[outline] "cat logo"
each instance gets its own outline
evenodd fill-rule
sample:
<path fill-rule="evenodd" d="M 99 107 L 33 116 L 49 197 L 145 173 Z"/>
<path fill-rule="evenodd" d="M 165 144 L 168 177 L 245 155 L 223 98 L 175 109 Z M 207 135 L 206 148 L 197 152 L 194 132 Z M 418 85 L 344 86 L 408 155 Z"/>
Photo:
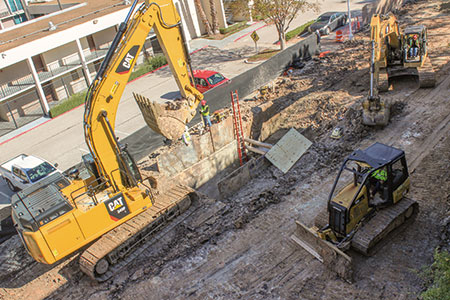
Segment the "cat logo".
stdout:
<path fill-rule="evenodd" d="M 125 216 L 129 214 L 129 210 L 125 201 L 122 192 L 114 197 L 104 202 L 111 219 L 114 221 L 117 221 Z"/>
<path fill-rule="evenodd" d="M 121 74 L 121 75 L 124 74 L 128 73 L 131 69 L 132 64 L 133 64 L 139 49 L 139 45 L 135 45 L 127 52 L 125 56 L 121 61 L 119 65 L 116 70 L 116 73 Z"/>

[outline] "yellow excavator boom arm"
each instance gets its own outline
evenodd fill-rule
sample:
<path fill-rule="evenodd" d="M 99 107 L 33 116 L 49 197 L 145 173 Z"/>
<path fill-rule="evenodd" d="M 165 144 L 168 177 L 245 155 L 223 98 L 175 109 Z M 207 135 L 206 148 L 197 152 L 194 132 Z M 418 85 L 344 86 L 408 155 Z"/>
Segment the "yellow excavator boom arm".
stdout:
<path fill-rule="evenodd" d="M 134 2 L 126 19 L 121 25 L 108 53 L 87 93 L 84 122 L 85 139 L 99 171 L 100 175 L 112 182 L 118 190 L 127 185 L 123 181 L 123 170 L 129 173 L 127 162 L 119 155 L 121 151 L 118 141 L 114 134 L 116 114 L 120 100 L 131 73 L 136 63 L 137 58 L 149 33 L 153 28 L 161 45 L 182 96 L 189 101 L 189 105 L 184 113 L 182 122 L 189 122 L 193 117 L 197 106 L 203 95 L 191 86 L 189 73 L 190 69 L 189 56 L 181 26 L 181 20 L 174 5 L 172 0 L 158 0 L 154 2 L 145 1 L 133 14 L 137 1 Z"/>

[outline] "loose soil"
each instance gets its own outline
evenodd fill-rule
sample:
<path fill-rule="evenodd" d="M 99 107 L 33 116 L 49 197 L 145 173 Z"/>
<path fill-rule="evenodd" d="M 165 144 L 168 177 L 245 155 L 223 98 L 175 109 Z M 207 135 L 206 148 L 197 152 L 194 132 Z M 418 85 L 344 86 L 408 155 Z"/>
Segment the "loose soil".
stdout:
<path fill-rule="evenodd" d="M 100 284 L 93 282 L 78 269 L 77 253 L 55 266 L 44 266 L 33 261 L 25 252 L 17 236 L 0 245 L 0 299 L 280 299 L 416 299 L 424 287 L 416 272 L 432 262 L 434 249 L 439 246 L 448 248 L 450 215 L 450 97 L 450 15 L 439 10 L 440 1 L 417 1 L 405 6 L 400 12 L 399 18 L 401 26 L 418 22 L 428 27 L 430 56 L 438 81 L 434 89 L 425 89 L 397 84 L 394 89 L 382 95 L 394 103 L 391 121 L 385 128 L 372 128 L 361 125 L 361 102 L 367 95 L 369 83 L 368 68 L 369 50 L 367 37 L 368 31 L 357 34 L 355 41 L 344 43 L 340 49 L 321 59 L 314 59 L 284 77 L 280 77 L 271 88 L 243 104 L 244 120 L 251 120 L 251 108 L 262 103 L 270 103 L 282 116 L 280 129 L 296 128 L 313 141 L 313 145 L 288 173 L 284 174 L 273 166 L 269 166 L 232 196 L 219 201 L 204 196 L 199 200 L 202 208 L 163 238 L 156 241 L 122 272 L 109 281 Z M 395 231 L 372 257 L 367 257 L 351 252 L 355 268 L 355 284 L 349 284 L 338 278 L 304 250 L 298 249 L 288 241 L 297 220 L 312 226 L 313 219 L 325 205 L 329 190 L 342 160 L 354 149 L 367 147 L 376 141 L 405 149 L 411 175 L 412 187 L 409 196 L 419 202 L 420 210 L 415 221 Z M 344 136 L 336 141 L 328 137 L 335 126 L 344 127 Z M 254 137 L 260 134 L 260 124 L 251 124 Z M 209 187 L 202 187 L 199 192 L 206 192 Z M 202 217 L 202 223 L 195 222 Z"/>

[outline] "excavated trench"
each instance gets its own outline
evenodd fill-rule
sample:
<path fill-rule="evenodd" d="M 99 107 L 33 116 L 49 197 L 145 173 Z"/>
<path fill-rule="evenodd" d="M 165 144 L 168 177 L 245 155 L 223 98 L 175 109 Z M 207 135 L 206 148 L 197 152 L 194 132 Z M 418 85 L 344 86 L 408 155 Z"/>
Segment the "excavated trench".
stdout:
<path fill-rule="evenodd" d="M 448 186 L 440 182 L 448 176 L 448 161 L 441 157 L 448 154 L 448 121 L 449 53 L 444 41 L 431 46 L 433 56 L 439 51 L 438 85 L 435 89 L 389 92 L 385 95 L 394 101 L 391 123 L 385 128 L 372 128 L 361 125 L 360 103 L 367 93 L 368 79 L 367 46 L 361 41 L 344 44 L 342 49 L 322 59 L 314 59 L 302 69 L 293 71 L 289 77 L 281 77 L 273 83 L 271 93 L 257 94 L 241 103 L 246 136 L 274 144 L 291 128 L 295 128 L 314 143 L 286 175 L 256 153 L 247 165 L 239 167 L 230 117 L 216 125 L 210 132 L 201 134 L 193 132 L 191 145 L 176 143 L 143 160 L 139 164 L 145 175 L 150 176 L 160 192 L 164 192 L 165 182 L 174 180 L 198 189 L 201 195 L 199 209 L 168 233 L 151 244 L 137 259 L 111 280 L 102 284 L 94 284 L 78 270 L 78 262 L 76 254 L 55 267 L 36 264 L 19 245 L 20 241 L 15 237 L 0 245 L 1 261 L 1 295 L 8 299 L 42 298 L 61 299 L 102 299 L 111 298 L 134 299 L 300 299 L 413 299 L 420 290 L 421 281 L 411 270 L 431 262 L 434 247 L 445 242 L 449 232 L 433 220 L 440 220 L 448 209 Z M 352 286 L 342 282 L 306 253 L 295 250 L 287 241 L 297 218 L 309 225 L 323 207 L 336 170 L 345 156 L 356 148 L 369 146 L 374 140 L 405 148 L 412 175 L 414 199 L 419 201 L 421 211 L 413 224 L 397 233 L 374 257 L 364 258 L 354 254 L 356 284 Z M 343 127 L 343 137 L 337 141 L 328 136 L 336 126 Z"/>

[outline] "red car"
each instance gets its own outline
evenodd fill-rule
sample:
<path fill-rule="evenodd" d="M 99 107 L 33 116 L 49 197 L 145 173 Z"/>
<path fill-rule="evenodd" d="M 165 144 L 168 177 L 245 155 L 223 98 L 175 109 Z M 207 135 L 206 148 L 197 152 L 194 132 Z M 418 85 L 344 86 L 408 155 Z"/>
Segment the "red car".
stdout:
<path fill-rule="evenodd" d="M 193 73 L 194 74 L 195 88 L 202 93 L 203 93 L 219 85 L 229 82 L 230 80 L 225 77 L 221 74 L 215 71 L 203 70 L 194 70 Z"/>

